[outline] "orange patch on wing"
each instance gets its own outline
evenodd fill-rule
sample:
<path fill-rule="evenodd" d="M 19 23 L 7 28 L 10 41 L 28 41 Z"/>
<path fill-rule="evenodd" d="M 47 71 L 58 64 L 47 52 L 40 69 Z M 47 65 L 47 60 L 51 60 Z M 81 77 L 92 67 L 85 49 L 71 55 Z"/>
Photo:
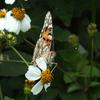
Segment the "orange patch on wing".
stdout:
<path fill-rule="evenodd" d="M 46 41 L 48 38 L 48 30 L 46 30 L 43 34 L 43 37 Z"/>

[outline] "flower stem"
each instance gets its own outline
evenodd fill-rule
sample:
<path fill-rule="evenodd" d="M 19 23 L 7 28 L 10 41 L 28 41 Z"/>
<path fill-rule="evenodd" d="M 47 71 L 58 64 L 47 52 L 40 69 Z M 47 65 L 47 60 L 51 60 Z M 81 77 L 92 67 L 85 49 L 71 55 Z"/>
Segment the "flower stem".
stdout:
<path fill-rule="evenodd" d="M 92 75 L 93 64 L 94 56 L 94 38 L 92 38 L 91 41 L 91 56 L 90 61 L 91 65 L 90 72 L 90 78 Z"/>
<path fill-rule="evenodd" d="M 25 94 L 25 100 L 28 100 L 28 96 L 29 95 Z"/>
<path fill-rule="evenodd" d="M 18 51 L 12 46 L 10 46 L 15 53 L 22 59 L 27 66 L 28 66 L 28 63 Z"/>
<path fill-rule="evenodd" d="M 25 41 L 26 42 L 33 47 L 35 47 L 35 45 L 31 43 L 31 42 L 26 39 L 24 39 Z"/>
<path fill-rule="evenodd" d="M 21 0 L 17 0 L 19 1 L 19 4 L 23 9 L 24 7 Z"/>
<path fill-rule="evenodd" d="M 0 60 L 0 63 L 3 62 L 16 63 L 26 63 L 24 61 L 20 60 Z M 26 62 L 29 64 L 30 64 L 30 62 Z"/>
<path fill-rule="evenodd" d="M 93 63 L 94 57 L 95 45 L 95 41 L 94 43 L 95 37 L 95 32 L 93 37 L 90 37 L 91 45 L 91 57 L 90 61 L 91 65 L 90 74 L 90 78 L 92 75 Z M 91 8 L 92 11 L 92 22 L 95 23 L 96 17 L 96 0 L 92 0 L 92 5 L 91 3 L 92 9 Z"/>
<path fill-rule="evenodd" d="M 94 53 L 94 39 L 92 39 L 91 42 L 91 65 L 93 62 L 94 56 L 93 51 Z"/>

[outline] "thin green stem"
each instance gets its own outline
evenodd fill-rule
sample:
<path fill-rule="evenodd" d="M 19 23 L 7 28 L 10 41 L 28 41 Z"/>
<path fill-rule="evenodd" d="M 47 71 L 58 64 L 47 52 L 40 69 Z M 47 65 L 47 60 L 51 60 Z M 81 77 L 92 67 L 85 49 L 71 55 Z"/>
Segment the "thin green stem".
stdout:
<path fill-rule="evenodd" d="M 91 65 L 90 72 L 90 78 L 92 76 L 93 64 L 93 60 L 95 59 L 94 56 L 95 45 L 94 41 L 95 37 L 95 32 L 93 37 L 90 37 L 91 44 L 90 42 L 91 46 L 91 56 L 90 61 Z M 96 0 L 92 0 L 92 5 L 91 3 L 92 8 L 91 6 L 92 10 L 91 8 L 92 14 L 92 22 L 96 23 L 95 22 L 96 18 Z"/>
<path fill-rule="evenodd" d="M 31 42 L 26 39 L 24 39 L 25 41 L 26 42 L 33 47 L 35 47 L 35 45 L 31 43 Z"/>
<path fill-rule="evenodd" d="M 23 0 L 18 0 L 21 7 L 24 8 L 23 4 L 20 2 Z"/>
<path fill-rule="evenodd" d="M 90 74 L 90 78 L 92 75 L 93 64 L 94 56 L 94 38 L 92 38 L 91 41 L 91 60 L 90 61 L 91 65 Z"/>
<path fill-rule="evenodd" d="M 24 61 L 18 60 L 0 60 L 0 62 L 4 62 L 15 63 L 26 63 Z M 30 64 L 30 62 L 26 62 L 29 64 Z"/>
<path fill-rule="evenodd" d="M 29 95 L 25 94 L 25 100 L 28 100 L 28 96 Z"/>
<path fill-rule="evenodd" d="M 28 63 L 18 51 L 12 46 L 10 46 L 15 53 L 22 59 L 27 66 L 28 66 Z"/>
<path fill-rule="evenodd" d="M 94 51 L 94 39 L 92 39 L 91 42 L 91 64 L 93 63 L 94 57 L 94 53 L 93 55 Z"/>
<path fill-rule="evenodd" d="M 52 73 L 53 71 L 57 66 L 59 64 L 55 63 L 54 62 L 55 65 L 51 71 Z"/>

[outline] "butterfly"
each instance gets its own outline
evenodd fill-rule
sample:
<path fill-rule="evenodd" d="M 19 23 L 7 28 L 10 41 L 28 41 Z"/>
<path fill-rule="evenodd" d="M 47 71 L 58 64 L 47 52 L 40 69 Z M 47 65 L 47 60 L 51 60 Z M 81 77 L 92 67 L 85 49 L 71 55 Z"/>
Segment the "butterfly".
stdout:
<path fill-rule="evenodd" d="M 34 51 L 32 61 L 33 64 L 37 58 L 43 57 L 47 62 L 48 63 L 53 62 L 54 59 L 56 55 L 55 51 L 52 49 L 54 49 L 53 45 L 54 47 L 53 31 L 52 17 L 50 11 L 48 11 L 45 17 L 44 24 L 42 29 L 38 40 L 37 41 Z"/>

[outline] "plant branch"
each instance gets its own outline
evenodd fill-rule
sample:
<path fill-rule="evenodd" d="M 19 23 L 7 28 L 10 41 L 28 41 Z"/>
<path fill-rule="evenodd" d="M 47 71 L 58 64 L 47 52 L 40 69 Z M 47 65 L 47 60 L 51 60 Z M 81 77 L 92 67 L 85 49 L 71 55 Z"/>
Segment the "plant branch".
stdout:
<path fill-rule="evenodd" d="M 10 46 L 13 50 L 24 62 L 28 67 L 28 63 L 18 51 L 12 46 Z"/>

